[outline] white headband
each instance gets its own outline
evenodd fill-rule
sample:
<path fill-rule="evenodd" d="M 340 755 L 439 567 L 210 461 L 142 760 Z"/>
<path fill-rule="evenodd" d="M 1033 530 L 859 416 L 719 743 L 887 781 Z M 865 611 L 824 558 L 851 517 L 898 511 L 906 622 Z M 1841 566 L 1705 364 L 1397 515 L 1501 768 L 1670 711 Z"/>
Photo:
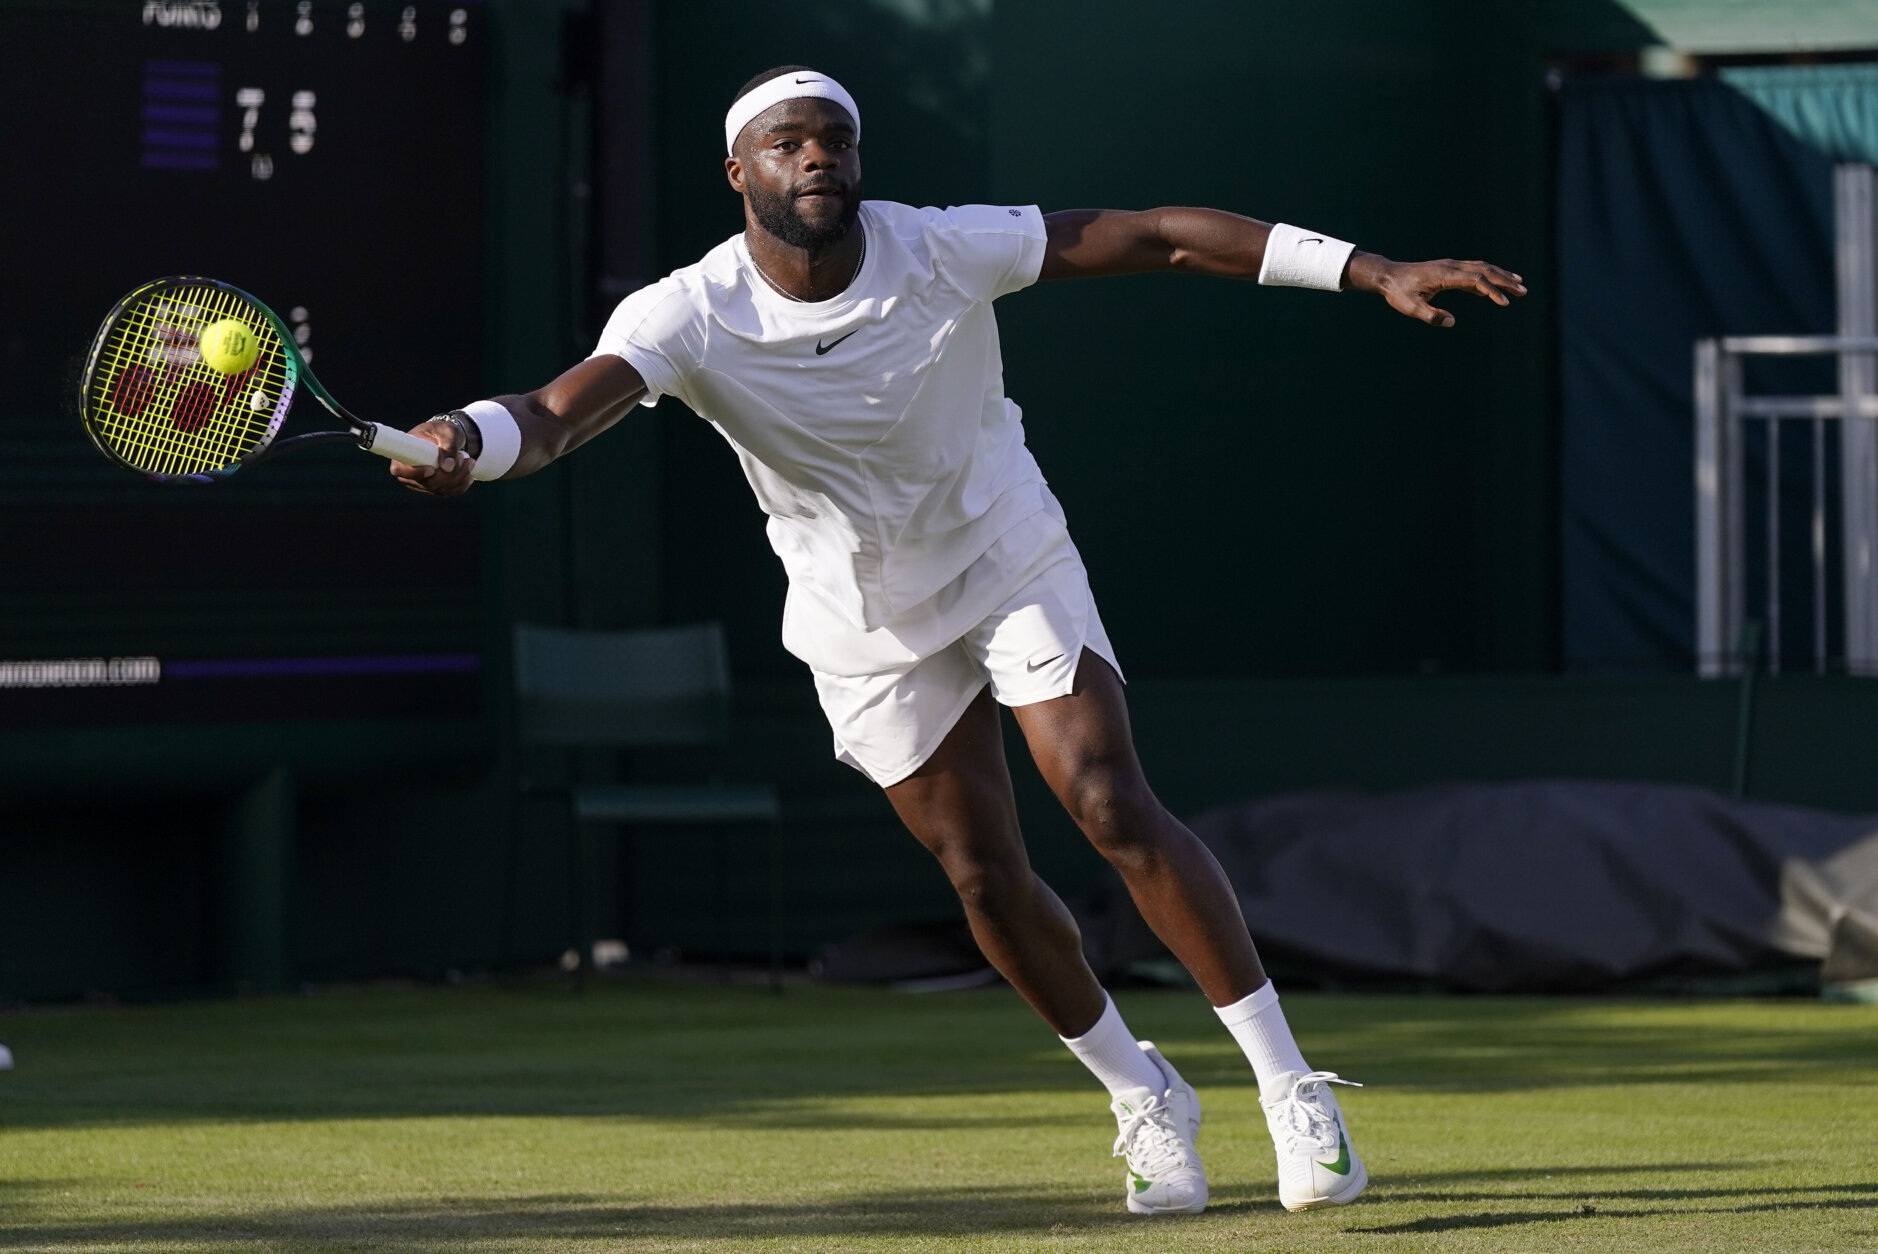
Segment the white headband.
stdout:
<path fill-rule="evenodd" d="M 853 120 L 857 144 L 860 133 L 859 111 L 851 95 L 832 78 L 814 71 L 798 71 L 780 75 L 757 86 L 734 102 L 725 117 L 726 154 L 733 154 L 736 139 L 746 125 L 757 116 L 782 101 L 800 98 L 822 98 L 841 105 Z"/>

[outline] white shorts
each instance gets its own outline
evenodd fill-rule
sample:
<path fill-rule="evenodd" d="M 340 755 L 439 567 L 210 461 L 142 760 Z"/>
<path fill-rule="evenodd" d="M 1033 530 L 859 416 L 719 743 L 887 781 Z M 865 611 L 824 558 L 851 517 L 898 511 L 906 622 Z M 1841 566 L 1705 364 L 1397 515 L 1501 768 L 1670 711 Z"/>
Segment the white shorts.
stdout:
<path fill-rule="evenodd" d="M 1059 529 L 1061 541 L 1042 553 L 1031 552 L 1003 599 L 950 643 L 918 658 L 861 675 L 834 674 L 811 666 L 821 704 L 832 729 L 836 758 L 858 769 L 883 788 L 903 780 L 927 760 L 987 683 L 996 700 L 1007 706 L 1022 706 L 1069 694 L 1084 649 L 1092 650 L 1121 673 L 1089 588 L 1086 570 L 1066 532 Z M 980 583 L 996 574 L 1001 553 L 996 545 L 962 580 L 975 576 Z"/>

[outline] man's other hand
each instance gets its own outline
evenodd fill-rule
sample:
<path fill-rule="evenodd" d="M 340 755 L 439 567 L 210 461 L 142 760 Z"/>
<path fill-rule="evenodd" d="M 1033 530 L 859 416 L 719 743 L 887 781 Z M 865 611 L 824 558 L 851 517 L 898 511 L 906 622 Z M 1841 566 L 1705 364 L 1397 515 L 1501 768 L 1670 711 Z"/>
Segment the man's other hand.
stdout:
<path fill-rule="evenodd" d="M 437 467 L 416 467 L 393 460 L 390 467 L 391 473 L 408 489 L 433 497 L 451 497 L 461 495 L 472 483 L 473 459 L 459 450 L 460 436 L 456 426 L 445 421 L 428 420 L 409 430 L 410 434 L 437 444 L 441 451 Z"/>
<path fill-rule="evenodd" d="M 1451 327 L 1457 321 L 1453 313 L 1429 303 L 1434 296 L 1449 290 L 1469 291 L 1502 306 L 1510 305 L 1510 298 L 1525 295 L 1527 291 L 1520 276 L 1483 261 L 1442 260 L 1419 262 L 1395 262 L 1374 254 L 1358 253 L 1351 257 L 1348 272 L 1348 287 L 1380 294 L 1398 312 L 1434 327 Z"/>

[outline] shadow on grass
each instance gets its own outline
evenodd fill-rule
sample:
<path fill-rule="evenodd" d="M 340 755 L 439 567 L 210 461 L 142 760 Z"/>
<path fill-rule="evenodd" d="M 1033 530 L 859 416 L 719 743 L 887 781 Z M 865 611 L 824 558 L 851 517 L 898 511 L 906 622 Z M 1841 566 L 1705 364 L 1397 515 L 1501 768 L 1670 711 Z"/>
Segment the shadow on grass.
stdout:
<path fill-rule="evenodd" d="M 876 1235 L 952 1237 L 1067 1234 L 1100 1240 L 1107 1233 L 1139 1232 L 1142 1224 L 1111 1199 L 1013 1186 L 891 1191 L 819 1201 L 661 1206 L 621 1204 L 614 1198 L 583 1194 L 544 1194 L 510 1197 L 447 1196 L 425 1201 L 251 1210 L 202 1217 L 141 1217 L 121 1221 L 33 1222 L 16 1211 L 0 1231 L 0 1249 L 92 1245 L 130 1250 L 163 1249 L 307 1251 L 329 1249 L 335 1241 L 417 1252 L 474 1249 L 479 1243 L 538 1242 L 548 1245 L 828 1239 Z M 1739 1204 L 1610 1207 L 1600 1199 L 1565 1209 L 1483 1211 L 1340 1229 L 1353 1235 L 1434 1234 L 1588 1220 L 1865 1209 L 1878 1184 L 1767 1190 L 1630 1190 L 1616 1196 L 1643 1202 L 1746 1198 Z M 1273 1199 L 1230 1191 L 1210 1213 L 1252 1219 L 1285 1215 Z M 1803 1193 L 1847 1193 L 1859 1196 L 1790 1198 Z M 56 1181 L 13 1182 L 48 1191 Z M 1191 1222 L 1177 1217 L 1155 1220 L 1155 1226 Z M 1345 1220 L 1361 1218 L 1361 1209 L 1339 1213 Z"/>
<path fill-rule="evenodd" d="M 351 990 L 315 996 L 21 1015 L 4 1022 L 20 1066 L 0 1079 L 9 1128 L 465 1115 L 685 1117 L 736 1129 L 798 1123 L 806 1106 L 827 1126 L 920 1130 L 1009 1126 L 1012 1116 L 998 1101 L 945 1110 L 832 1111 L 822 1100 L 1080 1092 L 1101 1104 L 1087 1077 L 1015 994 L 1004 988 L 915 999 L 876 990 L 812 988 L 778 998 L 756 990 L 623 984 L 573 995 L 534 988 Z M 1834 1067 L 1866 1067 L 1872 1018 L 1852 1013 L 1799 1024 L 1791 1007 L 1624 1004 L 1615 1023 L 1608 1004 L 1560 1000 L 1298 997 L 1290 1004 L 1313 1056 L 1383 1090 L 1485 1093 L 1641 1083 L 1760 1085 L 1790 1081 L 1795 1064 L 1827 1077 Z M 1123 995 L 1133 1028 L 1154 1038 L 1203 1091 L 1251 1087 L 1253 1076 L 1201 997 L 1132 992 Z M 1725 1032 L 1709 1020 L 1730 1015 Z"/>
<path fill-rule="evenodd" d="M 1668 1206 L 1644 1208 L 1614 1208 L 1591 1202 L 1563 1211 L 1506 1211 L 1430 1217 L 1398 1223 L 1344 1228 L 1344 1232 L 1368 1235 L 1427 1234 L 1508 1227 L 1519 1225 L 1607 1219 L 1710 1215 L 1745 1215 L 1754 1213 L 1870 1209 L 1874 1202 L 1868 1197 L 1847 1197 L 1812 1200 L 1775 1201 L 1715 1206 Z M 1744 1189 L 1741 1194 L 1756 1196 L 1769 1191 Z M 1640 1192 L 1640 1197 L 1659 1196 Z M 1733 1196 L 1725 1191 L 1718 1196 Z"/>
<path fill-rule="evenodd" d="M 1635 1162 L 1604 1165 L 1591 1164 L 1562 1166 L 1516 1167 L 1443 1171 L 1416 1171 L 1409 1173 L 1403 1184 L 1416 1185 L 1449 1180 L 1469 1182 L 1616 1175 L 1631 1173 L 1675 1173 L 1743 1170 L 1765 1165 L 1753 1159 L 1720 1162 L 1648 1163 Z"/>
<path fill-rule="evenodd" d="M 1377 1199 L 1390 1202 L 1479 1202 L 1525 1200 L 1575 1200 L 1593 1205 L 1597 1214 L 1607 1213 L 1604 1203 L 1611 1200 L 1641 1201 L 1695 1200 L 1717 1198 L 1764 1198 L 1826 1194 L 1852 1194 L 1868 1197 L 1867 1206 L 1878 1202 L 1878 1184 L 1866 1184 L 1739 1188 L 1596 1189 L 1510 1193 L 1502 1192 L 1455 1192 L 1385 1189 L 1376 1191 Z"/>
<path fill-rule="evenodd" d="M 441 1197 L 434 1201 L 245 1211 L 224 1216 L 138 1219 L 119 1222 L 22 1223 L 16 1215 L 0 1232 L 0 1249 L 87 1244 L 132 1250 L 188 1248 L 209 1251 L 264 1248 L 275 1251 L 326 1250 L 337 1240 L 405 1251 L 460 1250 L 523 1239 L 554 1246 L 586 1241 L 607 1243 L 864 1237 L 870 1234 L 951 1236 L 1065 1232 L 1093 1235 L 1139 1227 L 1141 1220 L 1124 1212 L 1119 1201 L 1015 1187 L 900 1191 L 819 1201 L 714 1204 L 687 1206 L 621 1205 L 616 1199 L 572 1193 L 510 1197 Z M 1281 1214 L 1274 1201 L 1263 1208 Z"/>

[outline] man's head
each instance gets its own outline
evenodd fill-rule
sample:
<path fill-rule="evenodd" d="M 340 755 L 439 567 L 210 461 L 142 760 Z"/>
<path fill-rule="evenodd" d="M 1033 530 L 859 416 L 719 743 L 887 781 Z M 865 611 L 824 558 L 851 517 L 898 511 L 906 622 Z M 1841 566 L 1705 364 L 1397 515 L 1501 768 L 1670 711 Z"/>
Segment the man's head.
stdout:
<path fill-rule="evenodd" d="M 846 90 L 828 76 L 803 66 L 781 66 L 758 75 L 741 88 L 726 117 L 727 175 L 734 189 L 746 197 L 750 215 L 763 230 L 786 244 L 811 250 L 825 249 L 843 239 L 858 215 L 861 198 L 858 109 Z"/>

